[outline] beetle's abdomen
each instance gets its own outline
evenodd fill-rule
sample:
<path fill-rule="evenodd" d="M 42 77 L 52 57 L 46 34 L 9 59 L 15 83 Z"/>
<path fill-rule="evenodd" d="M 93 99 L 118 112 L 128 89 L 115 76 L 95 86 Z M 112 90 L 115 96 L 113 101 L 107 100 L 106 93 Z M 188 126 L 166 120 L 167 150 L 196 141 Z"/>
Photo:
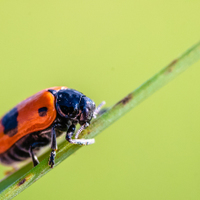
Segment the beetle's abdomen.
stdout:
<path fill-rule="evenodd" d="M 49 144 L 51 140 L 51 137 L 50 128 L 49 131 L 45 131 L 45 133 L 42 132 L 38 132 L 32 133 L 23 137 L 20 139 L 15 143 L 6 151 L 0 154 L 0 162 L 6 165 L 10 165 L 14 163 L 26 160 L 28 158 L 30 158 L 29 150 L 31 145 L 35 144 L 33 143 L 38 143 L 39 148 L 34 149 L 35 152 L 39 151 L 41 146 L 42 147 L 45 146 Z"/>

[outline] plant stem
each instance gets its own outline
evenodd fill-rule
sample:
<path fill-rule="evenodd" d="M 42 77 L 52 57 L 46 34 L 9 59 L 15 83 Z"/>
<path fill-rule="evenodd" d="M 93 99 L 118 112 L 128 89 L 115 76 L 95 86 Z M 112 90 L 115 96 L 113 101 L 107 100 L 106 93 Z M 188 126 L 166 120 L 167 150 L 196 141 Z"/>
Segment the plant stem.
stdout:
<path fill-rule="evenodd" d="M 91 125 L 80 134 L 79 138 L 93 138 L 119 118 L 127 112 L 136 106 L 145 99 L 185 70 L 194 63 L 200 59 L 200 43 L 198 43 L 192 47 L 188 50 L 181 56 L 173 61 L 159 72 L 135 90 L 122 99 L 106 112 L 91 123 Z M 11 199 L 29 186 L 49 171 L 51 170 L 48 165 L 48 160 L 49 152 L 47 152 L 39 159 L 43 159 L 40 164 L 35 167 L 31 169 L 31 164 L 29 164 L 5 179 L 0 183 L 0 199 L 4 200 Z M 69 144 L 68 142 L 64 141 L 59 145 L 59 150 L 57 153 L 55 167 L 59 164 L 65 159 L 81 147 L 81 146 Z"/>

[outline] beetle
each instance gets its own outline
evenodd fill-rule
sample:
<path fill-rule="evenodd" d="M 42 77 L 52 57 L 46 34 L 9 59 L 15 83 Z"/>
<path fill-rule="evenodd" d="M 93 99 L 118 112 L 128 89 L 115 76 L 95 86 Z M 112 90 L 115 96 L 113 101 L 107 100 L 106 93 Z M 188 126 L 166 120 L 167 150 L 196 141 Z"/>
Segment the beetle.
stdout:
<path fill-rule="evenodd" d="M 105 102 L 103 102 L 96 108 L 95 104 L 92 100 L 76 90 L 65 87 L 53 87 L 41 91 L 21 102 L 7 113 L 0 119 L 0 163 L 7 165 L 14 165 L 31 157 L 34 167 L 40 163 L 36 155 L 36 154 L 42 147 L 50 144 L 52 149 L 50 155 L 48 163 L 51 168 L 54 166 L 57 147 L 56 138 L 65 132 L 66 132 L 66 139 L 69 143 L 81 145 L 87 145 L 92 144 L 96 141 L 93 139 L 77 139 L 82 130 L 84 130 L 96 116 Z M 80 128 L 75 135 L 75 139 L 71 139 L 75 133 L 76 125 L 80 124 Z"/>

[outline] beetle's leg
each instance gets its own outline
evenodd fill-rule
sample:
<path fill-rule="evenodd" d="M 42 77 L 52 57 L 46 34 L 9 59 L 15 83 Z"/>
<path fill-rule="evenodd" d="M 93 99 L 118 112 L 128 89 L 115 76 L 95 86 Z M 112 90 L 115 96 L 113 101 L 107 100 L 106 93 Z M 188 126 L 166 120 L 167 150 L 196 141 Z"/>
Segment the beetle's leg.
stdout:
<path fill-rule="evenodd" d="M 75 131 L 76 127 L 74 124 L 72 125 L 71 125 L 67 131 L 66 138 L 67 141 L 71 143 L 71 140 L 73 139 L 71 139 Z"/>
<path fill-rule="evenodd" d="M 54 164 L 55 164 L 55 160 L 56 152 L 55 150 L 52 150 L 50 154 L 49 161 L 49 163 L 48 163 L 51 168 L 53 168 Z"/>
<path fill-rule="evenodd" d="M 40 141 L 36 142 L 32 144 L 31 145 L 29 148 L 29 152 L 30 156 L 32 159 L 32 160 L 34 167 L 39 164 L 39 161 L 36 155 L 34 154 L 33 149 L 39 147 L 43 146 L 49 143 L 47 142 L 49 141 Z"/>
<path fill-rule="evenodd" d="M 71 139 L 75 131 L 75 127 L 76 129 L 75 125 L 71 125 L 68 130 L 66 136 L 66 140 L 72 144 L 85 145 L 93 144 L 95 141 L 94 139 Z"/>
<path fill-rule="evenodd" d="M 51 151 L 49 159 L 49 163 L 48 163 L 51 168 L 53 168 L 53 167 L 55 163 L 55 159 L 57 147 L 56 135 L 55 126 L 53 126 L 51 132 L 51 147 L 52 151 Z"/>
<path fill-rule="evenodd" d="M 37 157 L 33 152 L 33 150 L 34 148 L 39 146 L 38 143 L 35 143 L 31 145 L 29 149 L 29 153 L 31 158 L 32 158 L 33 165 L 34 167 L 39 164 L 39 161 Z"/>
<path fill-rule="evenodd" d="M 64 124 L 59 123 L 55 123 L 52 128 L 51 133 L 51 147 L 52 151 L 51 151 L 49 159 L 49 163 L 48 163 L 51 168 L 53 168 L 53 167 L 55 163 L 55 159 L 57 147 L 56 134 L 56 130 L 62 131 L 66 131 L 68 126 Z"/>

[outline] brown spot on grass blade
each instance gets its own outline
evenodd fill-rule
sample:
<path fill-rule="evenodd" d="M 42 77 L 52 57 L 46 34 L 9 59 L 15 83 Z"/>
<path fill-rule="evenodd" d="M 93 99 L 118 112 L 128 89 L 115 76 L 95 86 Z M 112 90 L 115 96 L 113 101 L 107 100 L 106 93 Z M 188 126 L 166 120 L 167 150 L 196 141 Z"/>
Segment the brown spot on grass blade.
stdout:
<path fill-rule="evenodd" d="M 88 136 L 91 132 L 89 131 L 87 132 Z"/>
<path fill-rule="evenodd" d="M 25 183 L 26 179 L 27 178 L 22 179 L 18 184 L 18 186 L 19 186 Z"/>
<path fill-rule="evenodd" d="M 18 187 L 22 185 L 26 182 L 31 180 L 34 176 L 33 174 L 30 174 L 24 178 L 20 180 L 16 186 L 18 186 Z"/>
<path fill-rule="evenodd" d="M 126 105 L 128 102 L 132 100 L 133 96 L 133 94 L 131 93 L 129 94 L 124 98 L 118 102 L 115 106 L 119 105 L 120 104 Z"/>
<path fill-rule="evenodd" d="M 167 68 L 166 74 L 170 73 L 174 70 L 175 66 L 175 64 L 179 61 L 176 59 L 172 61 Z"/>

